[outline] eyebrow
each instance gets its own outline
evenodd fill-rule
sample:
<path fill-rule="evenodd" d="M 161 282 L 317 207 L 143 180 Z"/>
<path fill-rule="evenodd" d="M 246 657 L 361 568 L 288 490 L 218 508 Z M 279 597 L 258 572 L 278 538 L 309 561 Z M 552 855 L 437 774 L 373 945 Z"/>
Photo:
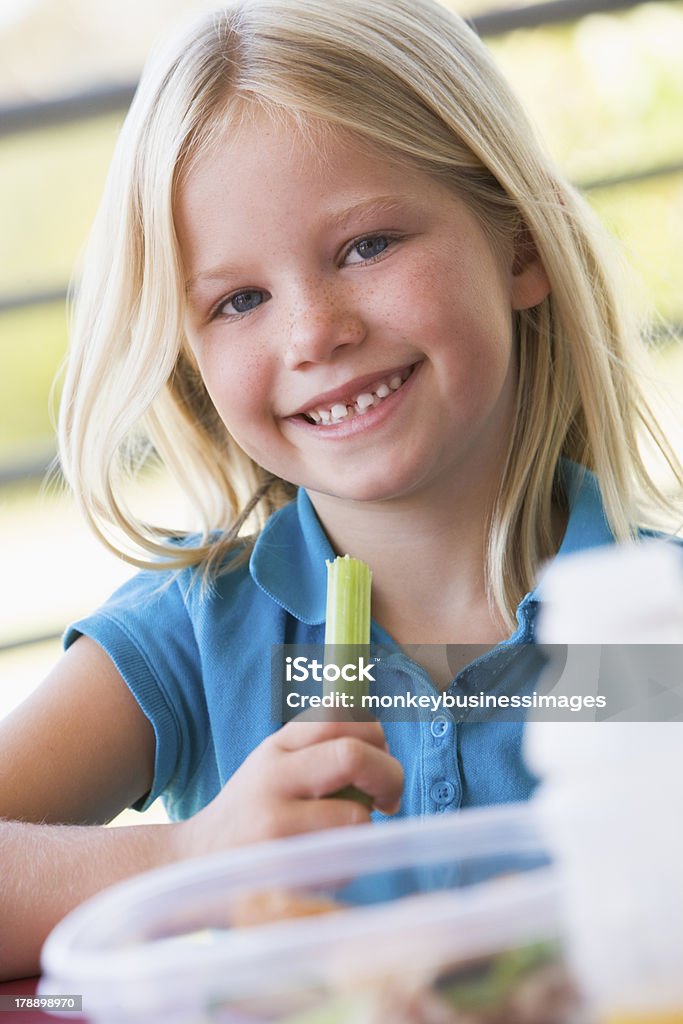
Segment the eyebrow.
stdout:
<path fill-rule="evenodd" d="M 240 269 L 237 265 L 221 264 L 206 271 L 203 271 L 192 277 L 187 279 L 185 283 L 185 291 L 186 295 L 192 293 L 198 284 L 223 281 L 239 274 Z"/>
<path fill-rule="evenodd" d="M 359 216 L 376 217 L 395 214 L 415 206 L 414 196 L 394 195 L 378 196 L 368 199 L 363 199 L 339 211 L 332 213 L 323 219 L 323 226 L 342 231 Z M 200 272 L 185 281 L 185 294 L 192 292 L 198 284 L 220 281 L 241 274 L 241 268 L 236 265 L 224 263 Z"/>
<path fill-rule="evenodd" d="M 414 197 L 393 194 L 385 196 L 377 196 L 370 199 L 365 199 L 329 216 L 328 223 L 333 227 L 342 228 L 359 216 L 375 216 L 390 215 L 414 207 Z"/>

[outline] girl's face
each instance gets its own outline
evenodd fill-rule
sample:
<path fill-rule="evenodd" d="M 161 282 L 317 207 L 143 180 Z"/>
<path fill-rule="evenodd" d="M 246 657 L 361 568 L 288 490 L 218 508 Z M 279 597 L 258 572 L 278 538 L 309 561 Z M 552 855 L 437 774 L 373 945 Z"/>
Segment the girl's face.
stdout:
<path fill-rule="evenodd" d="M 515 370 L 511 312 L 537 304 L 549 290 L 542 267 L 533 259 L 518 269 L 511 246 L 506 258 L 494 253 L 475 216 L 449 189 L 420 172 L 387 160 L 380 151 L 326 135 L 323 141 L 259 113 L 249 125 L 232 132 L 199 159 L 179 192 L 176 217 L 188 295 L 187 335 L 208 391 L 228 430 L 245 452 L 266 469 L 313 492 L 366 501 L 416 495 L 442 480 L 466 481 L 469 473 L 498 472 L 511 427 Z"/>

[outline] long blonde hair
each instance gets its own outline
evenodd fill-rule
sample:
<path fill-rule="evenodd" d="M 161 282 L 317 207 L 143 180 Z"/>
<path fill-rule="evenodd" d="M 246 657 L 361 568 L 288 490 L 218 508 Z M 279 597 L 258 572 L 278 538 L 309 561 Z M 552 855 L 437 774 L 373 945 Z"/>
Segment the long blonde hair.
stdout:
<path fill-rule="evenodd" d="M 638 433 L 643 424 L 680 476 L 680 471 L 641 395 L 634 355 L 637 329 L 615 284 L 601 230 L 584 201 L 559 175 L 540 146 L 524 114 L 483 44 L 462 20 L 430 0 L 245 0 L 206 17 L 148 66 L 122 130 L 86 256 L 74 314 L 71 350 L 63 396 L 59 429 L 62 465 L 89 521 L 105 543 L 138 566 L 220 565 L 249 514 L 260 524 L 294 492 L 292 486 L 263 472 L 231 439 L 213 407 L 191 357 L 184 335 L 184 289 L 173 218 L 174 198 L 184 175 L 241 107 L 253 103 L 343 131 L 446 181 L 478 215 L 494 243 L 523 231 L 530 238 L 547 271 L 552 293 L 537 308 L 516 314 L 519 371 L 515 425 L 507 443 L 507 461 L 490 523 L 487 559 L 490 600 L 508 626 L 539 565 L 554 549 L 552 509 L 558 498 L 558 464 L 563 455 L 597 473 L 609 523 L 617 539 L 632 536 L 640 518 L 639 495 L 665 506 L 639 452 Z M 171 544 L 167 530 L 139 522 L 124 500 L 121 484 L 140 464 L 150 442 L 201 512 L 204 534 L 192 547 Z"/>

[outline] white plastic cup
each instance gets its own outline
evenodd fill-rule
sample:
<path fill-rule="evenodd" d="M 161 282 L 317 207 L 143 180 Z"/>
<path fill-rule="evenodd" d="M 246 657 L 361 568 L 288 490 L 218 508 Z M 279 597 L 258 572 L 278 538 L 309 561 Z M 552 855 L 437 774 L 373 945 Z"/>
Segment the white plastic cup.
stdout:
<path fill-rule="evenodd" d="M 683 1023 L 683 722 L 590 722 L 558 723 L 535 721 L 526 726 L 525 749 L 528 765 L 543 780 L 533 800 L 549 849 L 553 852 L 563 885 L 563 912 L 568 934 L 568 956 L 596 1020 Z M 541 644 L 683 644 L 683 551 L 673 544 L 650 542 L 621 548 L 616 546 L 556 561 L 541 582 L 542 606 L 536 633 Z M 624 674 L 623 688 L 639 686 L 642 666 L 632 665 L 634 678 L 630 680 L 628 658 L 615 660 Z M 671 655 L 679 665 L 675 645 Z M 679 664 L 683 674 L 683 645 Z"/>

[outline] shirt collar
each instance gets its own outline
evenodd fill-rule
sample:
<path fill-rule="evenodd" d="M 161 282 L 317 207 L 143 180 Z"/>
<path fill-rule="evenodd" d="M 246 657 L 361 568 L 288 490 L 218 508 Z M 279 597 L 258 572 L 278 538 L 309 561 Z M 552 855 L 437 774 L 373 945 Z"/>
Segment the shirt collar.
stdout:
<path fill-rule="evenodd" d="M 335 554 L 304 489 L 300 487 L 296 500 L 272 515 L 256 541 L 250 560 L 250 573 L 259 588 L 284 609 L 305 624 L 316 625 L 325 622 L 327 575 L 325 560 L 334 559 Z M 568 501 L 569 515 L 567 526 L 557 557 L 563 557 L 577 551 L 612 543 L 613 538 L 606 519 L 597 480 L 590 471 L 568 460 L 563 460 L 560 469 L 562 484 Z M 536 589 L 525 597 L 523 604 L 539 599 Z"/>
<path fill-rule="evenodd" d="M 563 557 L 578 551 L 613 543 L 614 538 L 607 521 L 597 479 L 591 471 L 569 460 L 563 459 L 560 464 L 560 480 L 568 502 L 569 514 L 566 530 L 556 557 Z"/>
<path fill-rule="evenodd" d="M 257 585 L 276 602 L 302 622 L 311 625 L 325 622 L 327 577 L 326 561 L 335 559 L 335 553 L 318 519 L 309 497 L 303 488 L 299 488 L 296 500 L 272 515 L 256 541 L 250 560 L 250 573 Z"/>

